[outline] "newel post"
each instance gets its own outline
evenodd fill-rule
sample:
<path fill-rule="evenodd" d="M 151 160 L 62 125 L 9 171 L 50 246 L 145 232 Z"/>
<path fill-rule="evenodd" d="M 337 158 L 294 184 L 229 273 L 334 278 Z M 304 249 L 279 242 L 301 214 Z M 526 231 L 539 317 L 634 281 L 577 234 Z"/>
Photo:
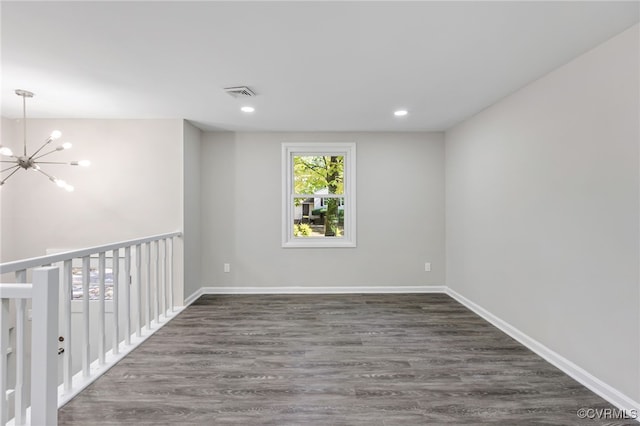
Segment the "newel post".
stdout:
<path fill-rule="evenodd" d="M 57 351 L 58 319 L 59 277 L 58 267 L 45 267 L 34 269 L 33 274 L 32 327 L 32 348 L 31 425 L 57 426 L 57 384 L 58 380 Z"/>

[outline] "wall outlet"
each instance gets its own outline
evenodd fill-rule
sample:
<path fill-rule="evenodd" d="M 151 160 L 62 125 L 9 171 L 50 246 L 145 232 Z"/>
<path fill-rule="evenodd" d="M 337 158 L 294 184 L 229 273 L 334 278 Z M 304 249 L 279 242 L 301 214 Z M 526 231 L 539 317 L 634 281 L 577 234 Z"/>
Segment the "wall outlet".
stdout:
<path fill-rule="evenodd" d="M 224 263 L 224 271 L 225 273 L 229 273 L 230 271 L 230 264 L 228 263 Z"/>
<path fill-rule="evenodd" d="M 425 265 L 425 272 L 431 272 L 431 264 L 430 262 L 426 262 Z"/>

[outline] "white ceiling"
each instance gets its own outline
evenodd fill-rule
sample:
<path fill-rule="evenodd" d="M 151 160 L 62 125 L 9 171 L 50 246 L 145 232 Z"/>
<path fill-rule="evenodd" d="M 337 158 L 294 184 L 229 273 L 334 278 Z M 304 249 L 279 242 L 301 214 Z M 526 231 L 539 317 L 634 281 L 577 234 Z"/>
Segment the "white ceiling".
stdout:
<path fill-rule="evenodd" d="M 13 118 L 21 116 L 21 100 L 13 93 L 18 87 L 37 93 L 27 106 L 29 118 L 187 118 L 203 129 L 300 131 L 405 131 L 446 129 L 638 22 L 639 2 L 251 2 L 1 2 L 2 116 Z M 247 84 L 259 95 L 244 102 L 224 93 L 222 87 Z M 395 118 L 391 112 L 399 107 L 409 109 L 407 117 Z M 253 114 L 241 113 L 240 107 L 249 103 L 257 109 Z"/>

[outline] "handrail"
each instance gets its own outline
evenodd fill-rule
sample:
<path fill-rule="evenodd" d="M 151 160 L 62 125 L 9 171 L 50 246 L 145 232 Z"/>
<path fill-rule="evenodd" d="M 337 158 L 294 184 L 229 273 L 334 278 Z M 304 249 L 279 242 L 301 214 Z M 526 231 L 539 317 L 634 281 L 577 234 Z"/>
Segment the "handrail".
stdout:
<path fill-rule="evenodd" d="M 87 248 L 77 250 L 73 250 L 54 254 L 31 258 L 8 262 L 0 264 L 0 274 L 9 273 L 55 263 L 73 258 L 78 258 L 88 256 L 92 254 L 114 250 L 121 248 L 149 242 L 161 239 L 175 237 L 183 234 L 179 231 L 169 233 L 161 234 L 109 244 Z"/>
<path fill-rule="evenodd" d="M 0 298 L 23 299 L 28 299 L 32 297 L 33 288 L 33 284 L 15 283 L 0 283 Z"/>

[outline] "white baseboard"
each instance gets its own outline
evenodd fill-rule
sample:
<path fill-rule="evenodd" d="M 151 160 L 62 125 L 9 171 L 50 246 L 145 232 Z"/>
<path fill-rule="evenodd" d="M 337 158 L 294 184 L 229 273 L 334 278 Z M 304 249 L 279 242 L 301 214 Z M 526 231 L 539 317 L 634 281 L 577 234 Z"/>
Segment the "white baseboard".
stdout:
<path fill-rule="evenodd" d="M 190 305 L 201 296 L 205 294 L 204 289 L 208 287 L 200 287 L 198 290 L 186 298 L 185 298 L 184 302 L 184 306 L 186 307 Z"/>
<path fill-rule="evenodd" d="M 320 287 L 296 287 L 292 286 L 274 287 L 253 287 L 244 286 L 240 287 L 202 287 L 202 294 L 341 294 L 384 293 L 446 293 L 446 286 L 359 286 L 337 287 L 326 286 Z M 187 300 L 190 300 L 192 296 Z"/>
<path fill-rule="evenodd" d="M 460 303 L 502 331 L 528 348 L 590 390 L 620 409 L 626 412 L 630 418 L 635 418 L 640 421 L 637 417 L 640 413 L 640 402 L 635 401 L 575 364 L 519 330 L 463 296 L 455 291 L 447 287 L 446 293 Z"/>

